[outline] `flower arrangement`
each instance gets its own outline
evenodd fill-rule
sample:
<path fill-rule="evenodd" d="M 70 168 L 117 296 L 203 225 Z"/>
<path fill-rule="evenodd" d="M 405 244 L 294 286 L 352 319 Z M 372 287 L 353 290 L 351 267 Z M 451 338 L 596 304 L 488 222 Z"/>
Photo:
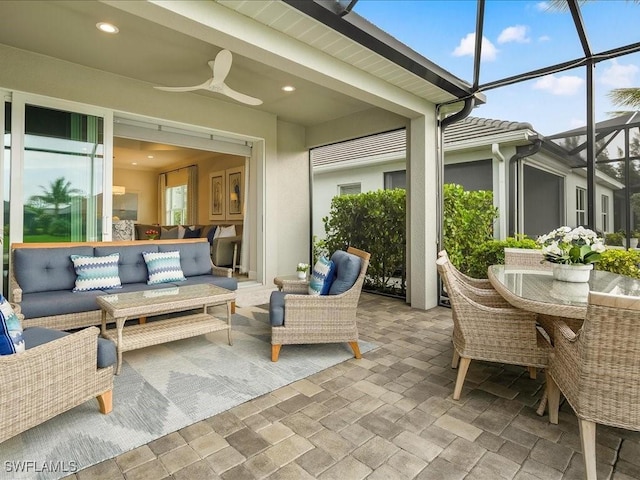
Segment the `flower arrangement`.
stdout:
<path fill-rule="evenodd" d="M 582 226 L 573 228 L 566 226 L 562 226 L 537 239 L 538 244 L 542 245 L 542 252 L 545 259 L 550 262 L 555 264 L 584 265 L 595 263 L 600 259 L 600 255 L 605 249 L 603 240 L 593 231 Z"/>
<path fill-rule="evenodd" d="M 156 230 L 150 229 L 146 231 L 145 234 L 149 239 L 154 240 L 156 239 L 158 235 L 158 231 Z"/>
<path fill-rule="evenodd" d="M 298 263 L 296 270 L 296 271 L 300 272 L 304 272 L 306 273 L 310 267 L 310 265 L 305 263 Z"/>

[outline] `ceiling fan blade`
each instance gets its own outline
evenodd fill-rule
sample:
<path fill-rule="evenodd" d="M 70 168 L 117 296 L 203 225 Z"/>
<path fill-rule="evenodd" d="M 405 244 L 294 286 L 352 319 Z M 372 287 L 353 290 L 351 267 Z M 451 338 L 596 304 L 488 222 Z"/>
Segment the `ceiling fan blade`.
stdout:
<path fill-rule="evenodd" d="M 172 87 L 154 86 L 156 89 L 165 91 L 174 92 L 183 92 L 194 91 L 200 89 L 209 89 L 212 83 L 212 78 L 199 85 L 193 86 Z"/>
<path fill-rule="evenodd" d="M 230 51 L 226 50 L 221 50 L 216 56 L 214 61 L 207 62 L 212 69 L 213 73 L 213 79 L 215 83 L 223 83 L 225 80 L 230 70 L 232 62 L 232 55 Z"/>
<path fill-rule="evenodd" d="M 253 97 L 247 95 L 236 91 L 232 89 L 225 84 L 222 84 L 222 88 L 218 91 L 223 94 L 240 102 L 251 105 L 260 105 L 263 103 L 260 99 Z"/>

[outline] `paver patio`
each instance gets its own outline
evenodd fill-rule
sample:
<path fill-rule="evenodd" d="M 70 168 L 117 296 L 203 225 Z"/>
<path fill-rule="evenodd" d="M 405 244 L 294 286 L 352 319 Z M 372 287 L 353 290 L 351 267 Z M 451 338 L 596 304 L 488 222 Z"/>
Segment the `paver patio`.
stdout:
<path fill-rule="evenodd" d="M 460 402 L 451 400 L 456 373 L 451 367 L 451 310 L 441 307 L 426 311 L 414 310 L 400 300 L 362 293 L 358 315 L 361 338 L 381 345 L 360 360 L 352 359 L 150 443 L 67 477 L 80 480 L 99 479 L 190 479 L 353 479 L 583 479 L 584 475 L 576 417 L 566 403 L 561 408 L 559 425 L 549 425 L 547 416 L 538 417 L 534 410 L 544 387 L 544 374 L 531 381 L 525 368 L 472 361 Z M 597 440 L 598 479 L 640 479 L 640 433 L 598 426 Z"/>

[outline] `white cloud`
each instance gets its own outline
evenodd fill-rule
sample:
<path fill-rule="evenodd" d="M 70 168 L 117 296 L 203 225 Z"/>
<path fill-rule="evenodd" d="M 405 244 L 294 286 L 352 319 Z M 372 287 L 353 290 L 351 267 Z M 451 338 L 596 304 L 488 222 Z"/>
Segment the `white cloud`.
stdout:
<path fill-rule="evenodd" d="M 622 65 L 617 62 L 618 61 L 614 59 L 606 63 L 606 67 L 602 73 L 600 80 L 602 84 L 615 88 L 624 88 L 636 86 L 637 82 L 635 80 L 636 75 L 640 69 L 636 65 L 632 64 Z"/>
<path fill-rule="evenodd" d="M 501 44 L 512 42 L 523 43 L 529 43 L 530 39 L 527 35 L 528 31 L 528 27 L 523 25 L 516 25 L 505 28 L 500 34 L 497 41 L 500 45 Z"/>
<path fill-rule="evenodd" d="M 547 35 L 542 35 L 544 36 L 540 36 L 538 39 L 539 42 L 546 42 L 552 40 L 550 39 L 552 38 Z"/>
<path fill-rule="evenodd" d="M 579 119 L 574 117 L 569 120 L 570 125 L 570 129 L 574 129 L 578 128 L 583 127 L 586 125 L 584 119 Z"/>
<path fill-rule="evenodd" d="M 475 49 L 475 33 L 469 33 L 463 38 L 453 52 L 453 56 L 473 56 Z M 489 61 L 491 60 L 495 60 L 498 52 L 495 46 L 485 37 L 482 38 L 482 50 L 481 59 Z"/>
<path fill-rule="evenodd" d="M 582 78 L 574 76 L 563 76 L 547 75 L 540 78 L 534 83 L 533 88 L 539 90 L 543 90 L 555 95 L 567 96 L 576 94 L 581 88 L 584 83 Z"/>

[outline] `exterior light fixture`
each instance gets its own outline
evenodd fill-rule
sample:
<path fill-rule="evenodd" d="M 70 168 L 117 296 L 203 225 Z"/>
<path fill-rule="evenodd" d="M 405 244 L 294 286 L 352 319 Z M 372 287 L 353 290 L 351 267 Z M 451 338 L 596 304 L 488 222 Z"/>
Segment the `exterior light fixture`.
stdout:
<path fill-rule="evenodd" d="M 286 92 L 291 92 L 295 91 L 295 87 L 290 85 L 287 85 L 282 87 L 282 90 Z"/>
<path fill-rule="evenodd" d="M 121 186 L 113 185 L 112 188 L 112 194 L 115 195 L 124 195 L 126 192 L 125 186 Z"/>
<path fill-rule="evenodd" d="M 115 25 L 105 22 L 100 22 L 96 24 L 96 26 L 99 30 L 106 33 L 115 34 L 119 32 L 119 30 Z"/>

